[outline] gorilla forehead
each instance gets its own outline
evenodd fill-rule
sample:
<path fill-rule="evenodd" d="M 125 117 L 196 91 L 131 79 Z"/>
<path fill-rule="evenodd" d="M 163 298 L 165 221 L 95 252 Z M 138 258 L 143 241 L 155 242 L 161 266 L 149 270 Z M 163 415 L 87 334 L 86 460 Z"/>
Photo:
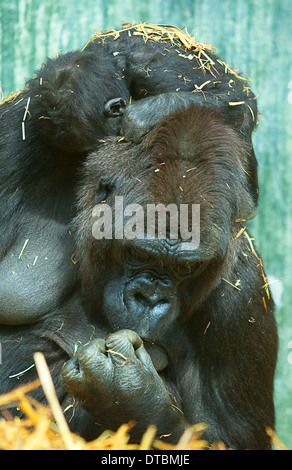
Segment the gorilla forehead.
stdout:
<path fill-rule="evenodd" d="M 99 178 L 106 175 L 110 175 L 115 183 L 115 194 L 127 196 L 128 202 L 140 203 L 141 199 L 146 203 L 160 202 L 165 204 L 174 203 L 196 203 L 216 205 L 218 198 L 225 198 L 229 201 L 233 199 L 239 186 L 246 184 L 247 175 L 246 166 L 246 150 L 245 145 L 239 138 L 231 127 L 225 123 L 224 118 L 215 110 L 199 108 L 192 105 L 188 110 L 178 111 L 165 121 L 161 121 L 145 138 L 141 144 L 135 145 L 116 138 L 107 138 L 105 144 L 96 152 L 90 155 L 85 165 L 85 178 L 90 186 L 96 184 Z"/>

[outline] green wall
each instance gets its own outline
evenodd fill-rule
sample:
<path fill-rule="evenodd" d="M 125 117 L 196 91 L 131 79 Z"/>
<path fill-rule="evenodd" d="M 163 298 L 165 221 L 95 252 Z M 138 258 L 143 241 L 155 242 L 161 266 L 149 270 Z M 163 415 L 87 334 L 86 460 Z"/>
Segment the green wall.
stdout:
<path fill-rule="evenodd" d="M 260 205 L 258 217 L 249 224 L 262 258 L 270 281 L 275 280 L 271 285 L 277 305 L 277 320 L 279 327 L 280 349 L 275 388 L 277 415 L 277 433 L 285 444 L 292 450 L 292 322 L 291 318 L 292 296 L 292 220 L 291 216 L 292 190 L 292 61 L 292 0 L 122 0 L 0 0 L 0 79 L 4 96 L 20 88 L 47 56 L 54 56 L 59 52 L 82 47 L 96 29 L 117 28 L 125 21 L 171 24 L 180 27 L 186 26 L 188 33 L 193 32 L 197 40 L 211 44 L 217 48 L 219 54 L 231 67 L 246 72 L 252 80 L 252 89 L 259 95 L 258 102 L 261 115 L 259 128 L 254 136 L 254 143 L 259 163 L 260 195 Z"/>

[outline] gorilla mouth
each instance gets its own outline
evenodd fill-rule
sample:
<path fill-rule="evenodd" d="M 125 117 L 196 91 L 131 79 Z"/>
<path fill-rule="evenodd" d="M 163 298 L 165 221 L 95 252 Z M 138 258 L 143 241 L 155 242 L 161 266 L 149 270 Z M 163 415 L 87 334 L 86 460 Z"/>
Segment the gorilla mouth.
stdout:
<path fill-rule="evenodd" d="M 155 342 L 154 341 L 147 338 L 142 338 L 144 345 L 146 350 L 150 356 L 154 366 L 157 372 L 161 372 L 165 370 L 168 365 L 169 361 L 168 355 L 163 347 L 159 345 Z"/>

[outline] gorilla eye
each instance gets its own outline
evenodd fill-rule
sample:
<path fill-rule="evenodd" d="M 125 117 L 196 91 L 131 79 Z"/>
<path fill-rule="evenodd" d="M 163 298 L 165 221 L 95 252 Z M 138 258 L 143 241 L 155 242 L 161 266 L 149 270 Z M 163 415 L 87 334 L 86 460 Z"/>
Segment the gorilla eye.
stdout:
<path fill-rule="evenodd" d="M 199 268 L 199 266 L 203 263 L 195 263 L 185 262 L 183 263 L 178 263 L 176 266 L 175 270 L 176 274 L 180 277 L 184 277 L 189 276 L 195 273 Z"/>
<path fill-rule="evenodd" d="M 133 265 L 140 264 L 138 265 L 145 264 L 149 264 L 149 256 L 148 256 L 142 251 L 135 249 L 131 248 L 128 248 L 125 253 L 125 259 L 126 257 L 128 263 L 132 265 Z"/>
<path fill-rule="evenodd" d="M 105 200 L 112 191 L 114 187 L 114 183 L 112 179 L 107 177 L 101 177 L 98 182 L 95 188 L 95 203 L 98 204 Z"/>

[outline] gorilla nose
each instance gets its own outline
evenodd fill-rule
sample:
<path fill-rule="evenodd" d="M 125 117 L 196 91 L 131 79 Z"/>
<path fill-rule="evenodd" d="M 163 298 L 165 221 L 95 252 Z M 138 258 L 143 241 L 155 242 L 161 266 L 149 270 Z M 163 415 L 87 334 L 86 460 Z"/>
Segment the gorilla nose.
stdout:
<path fill-rule="evenodd" d="M 138 292 L 134 294 L 134 298 L 136 302 L 141 304 L 142 306 L 146 308 L 148 307 L 153 308 L 155 305 L 155 307 L 164 306 L 166 307 L 169 303 L 168 299 L 165 296 L 157 294 L 152 295 L 148 295 L 143 292 L 144 293 Z"/>
<path fill-rule="evenodd" d="M 136 310 L 137 312 L 144 312 L 145 310 L 149 310 L 153 316 L 164 316 L 169 313 L 175 301 L 175 288 L 170 280 L 165 280 L 149 278 L 143 278 L 141 279 L 136 279 L 129 283 L 125 290 L 125 302 L 127 306 L 131 311 Z"/>

